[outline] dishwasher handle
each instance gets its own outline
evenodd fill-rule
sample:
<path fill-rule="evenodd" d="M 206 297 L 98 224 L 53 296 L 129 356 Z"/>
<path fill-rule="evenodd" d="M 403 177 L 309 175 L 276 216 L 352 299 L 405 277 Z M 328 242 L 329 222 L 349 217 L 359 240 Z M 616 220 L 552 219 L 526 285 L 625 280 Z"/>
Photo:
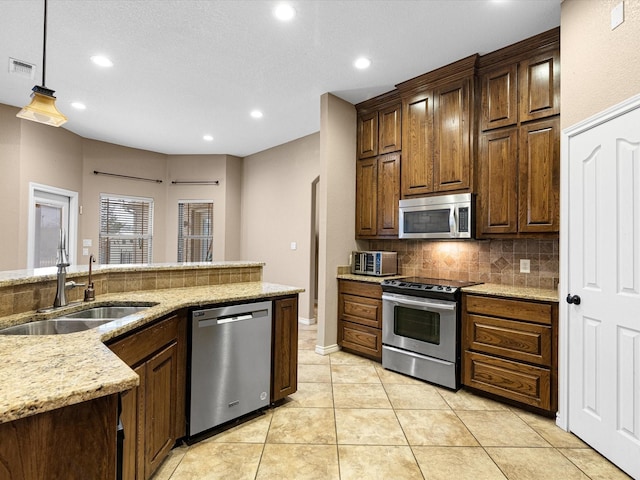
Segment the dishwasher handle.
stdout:
<path fill-rule="evenodd" d="M 269 311 L 265 310 L 259 310 L 244 314 L 239 315 L 223 316 L 215 318 L 205 319 L 198 321 L 198 328 L 204 328 L 212 326 L 225 324 L 254 319 L 267 316 Z"/>

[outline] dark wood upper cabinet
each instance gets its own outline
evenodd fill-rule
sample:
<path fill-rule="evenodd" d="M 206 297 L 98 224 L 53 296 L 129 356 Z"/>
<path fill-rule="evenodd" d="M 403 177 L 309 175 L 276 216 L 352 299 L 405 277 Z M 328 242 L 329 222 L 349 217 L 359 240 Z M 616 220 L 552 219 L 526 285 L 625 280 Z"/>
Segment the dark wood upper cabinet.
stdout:
<path fill-rule="evenodd" d="M 560 113 L 560 71 L 559 50 L 556 49 L 533 57 L 524 59 L 519 63 L 520 121 L 524 122 L 556 115 Z"/>
<path fill-rule="evenodd" d="M 358 158 L 356 162 L 356 238 L 368 239 L 398 237 L 398 203 L 400 196 L 400 151 L 402 147 L 402 105 L 398 93 L 393 91 L 357 105 L 358 113 Z M 377 133 L 377 138 L 373 141 L 374 129 Z M 362 131 L 367 137 L 363 140 Z M 366 125 L 375 123 L 376 127 Z M 371 145 L 375 142 L 375 148 Z"/>
<path fill-rule="evenodd" d="M 481 125 L 481 130 L 485 130 L 513 125 L 517 124 L 518 118 L 518 113 L 517 64 L 506 65 L 486 73 L 482 76 L 481 81 L 482 94 L 480 119 Z"/>
<path fill-rule="evenodd" d="M 370 112 L 358 116 L 357 147 L 357 153 L 359 159 L 374 157 L 378 155 L 378 112 Z"/>
<path fill-rule="evenodd" d="M 477 235 L 481 238 L 508 236 L 549 237 L 559 233 L 559 106 L 560 94 L 559 29 L 554 29 L 481 57 L 479 67 L 482 90 L 477 167 L 478 176 L 477 207 Z"/>
<path fill-rule="evenodd" d="M 483 193 L 477 198 L 478 214 L 477 221 L 483 233 L 518 233 L 518 128 L 514 127 L 485 133 L 480 137 L 479 156 L 482 160 L 478 167 L 478 189 Z"/>
<path fill-rule="evenodd" d="M 402 155 L 403 159 L 401 175 L 402 197 L 425 195 L 433 192 L 433 98 L 431 92 L 425 92 L 403 100 L 403 146 Z"/>
<path fill-rule="evenodd" d="M 473 191 L 473 159 L 475 151 L 473 139 L 474 119 L 474 98 L 477 55 L 473 55 L 464 59 L 398 85 L 403 105 L 403 135 L 401 173 L 401 190 L 403 198 L 425 196 L 438 192 L 465 191 Z"/>
<path fill-rule="evenodd" d="M 372 237 L 377 235 L 377 198 L 378 162 L 377 158 L 369 158 L 356 161 L 356 236 L 361 237 Z"/>
<path fill-rule="evenodd" d="M 470 172 L 472 161 L 470 154 L 471 147 L 470 128 L 472 111 L 470 101 L 470 80 L 466 78 L 435 90 L 434 95 L 434 190 L 438 192 L 466 190 L 470 188 L 471 184 Z"/>
<path fill-rule="evenodd" d="M 379 136 L 378 153 L 382 154 L 394 152 L 400 150 L 402 146 L 402 111 L 401 104 L 397 104 L 381 109 L 378 114 L 379 130 Z"/>
<path fill-rule="evenodd" d="M 560 178 L 559 167 L 559 157 L 560 131 L 559 117 L 524 125 L 521 129 L 519 156 L 519 231 L 524 233 L 539 232 L 559 232 L 559 184 Z"/>

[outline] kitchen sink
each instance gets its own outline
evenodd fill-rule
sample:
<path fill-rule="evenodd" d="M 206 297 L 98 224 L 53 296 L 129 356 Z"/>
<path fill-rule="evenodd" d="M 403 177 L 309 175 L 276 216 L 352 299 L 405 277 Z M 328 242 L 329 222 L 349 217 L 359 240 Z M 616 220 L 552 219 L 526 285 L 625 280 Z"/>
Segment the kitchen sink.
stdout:
<path fill-rule="evenodd" d="M 0 330 L 0 334 L 5 335 L 51 335 L 72 333 L 91 329 L 115 319 L 110 318 L 108 319 L 93 320 L 79 319 L 55 319 L 35 321 L 15 326 Z"/>
<path fill-rule="evenodd" d="M 150 305 L 127 305 L 125 306 L 99 306 L 69 314 L 65 314 L 64 316 L 57 318 L 72 319 L 118 319 L 133 314 L 150 307 Z"/>
<path fill-rule="evenodd" d="M 30 322 L 10 327 L 0 330 L 0 335 L 50 335 L 65 334 L 77 332 L 95 328 L 103 324 L 137 313 L 154 305 L 154 303 L 147 303 L 145 304 L 98 306 L 76 312 L 60 314 L 59 316 L 51 319 Z"/>

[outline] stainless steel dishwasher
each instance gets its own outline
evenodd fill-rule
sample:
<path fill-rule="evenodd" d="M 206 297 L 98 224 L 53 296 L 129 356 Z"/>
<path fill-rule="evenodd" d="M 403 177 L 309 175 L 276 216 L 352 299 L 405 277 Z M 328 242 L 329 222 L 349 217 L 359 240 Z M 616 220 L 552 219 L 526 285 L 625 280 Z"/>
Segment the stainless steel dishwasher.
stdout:
<path fill-rule="evenodd" d="M 193 311 L 191 318 L 190 393 L 190 405 L 188 431 L 189 438 L 233 419 L 268 406 L 270 400 L 271 336 L 271 302 L 259 302 Z"/>

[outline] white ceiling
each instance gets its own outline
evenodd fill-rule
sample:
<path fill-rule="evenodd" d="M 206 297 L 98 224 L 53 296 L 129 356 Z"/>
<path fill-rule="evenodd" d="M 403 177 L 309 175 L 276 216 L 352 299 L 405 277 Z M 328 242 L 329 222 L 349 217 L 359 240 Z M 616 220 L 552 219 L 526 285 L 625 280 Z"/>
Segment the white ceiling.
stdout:
<path fill-rule="evenodd" d="M 230 154 L 243 157 L 320 130 L 320 96 L 328 91 L 355 104 L 392 89 L 396 84 L 474 53 L 484 54 L 560 25 L 560 0 L 291 0 L 298 14 L 292 22 L 282 23 L 274 18 L 271 11 L 280 1 L 262 0 L 49 0 L 48 21 L 46 86 L 56 91 L 58 108 L 70 119 L 63 127 L 84 137 L 169 154 Z M 21 107 L 28 103 L 31 87 L 41 84 L 43 0 L 0 0 L 0 99 L 0 103 Z M 35 80 L 8 74 L 9 56 L 38 66 Z M 97 54 L 107 55 L 115 63 L 111 69 L 98 68 L 88 58 Z M 362 55 L 372 58 L 372 65 L 366 72 L 353 69 L 353 60 Z M 77 111 L 69 105 L 76 100 L 87 104 L 87 110 Z M 264 118 L 257 120 L 248 115 L 253 108 L 264 111 Z M 214 142 L 203 142 L 203 134 L 212 134 Z"/>

